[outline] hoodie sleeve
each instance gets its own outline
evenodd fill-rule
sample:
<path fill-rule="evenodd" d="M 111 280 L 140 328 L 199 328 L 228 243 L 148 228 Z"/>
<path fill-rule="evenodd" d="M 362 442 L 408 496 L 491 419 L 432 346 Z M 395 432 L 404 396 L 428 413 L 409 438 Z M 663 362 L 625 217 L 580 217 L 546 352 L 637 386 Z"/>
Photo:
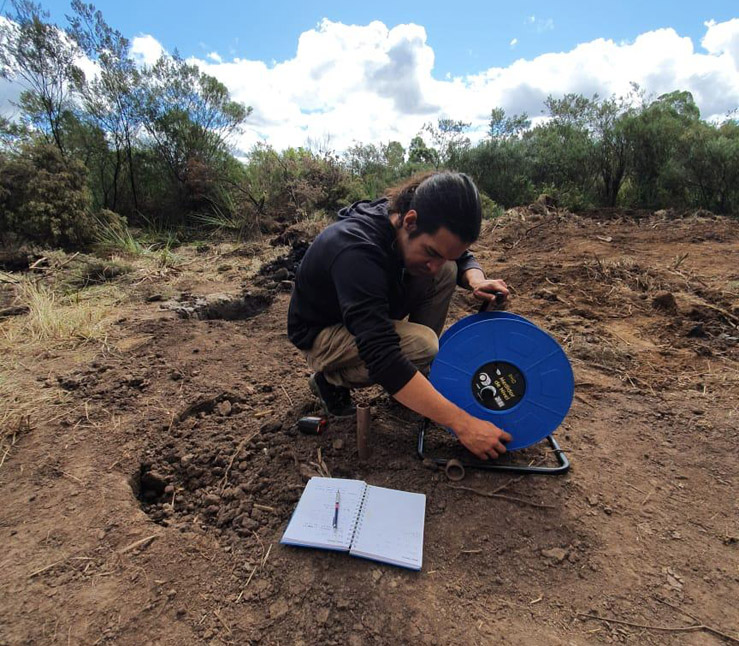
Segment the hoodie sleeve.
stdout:
<path fill-rule="evenodd" d="M 458 269 L 457 274 L 457 284 L 462 287 L 464 287 L 463 278 L 464 273 L 468 270 L 474 268 L 483 270 L 470 251 L 466 251 L 456 260 Z"/>
<path fill-rule="evenodd" d="M 344 250 L 334 259 L 331 268 L 331 276 L 337 293 L 344 325 L 355 338 L 359 354 L 368 369 L 371 380 L 379 384 L 392 395 L 402 388 L 415 374 L 417 369 L 403 354 L 400 348 L 400 339 L 389 316 L 388 289 L 388 277 L 385 265 L 386 259 L 371 245 L 357 245 Z"/>

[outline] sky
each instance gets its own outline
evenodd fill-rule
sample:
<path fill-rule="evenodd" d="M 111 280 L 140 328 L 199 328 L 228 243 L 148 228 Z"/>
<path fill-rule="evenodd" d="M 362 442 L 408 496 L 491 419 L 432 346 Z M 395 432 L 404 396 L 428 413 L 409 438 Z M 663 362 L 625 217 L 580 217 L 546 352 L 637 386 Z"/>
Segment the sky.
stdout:
<path fill-rule="evenodd" d="M 492 107 L 503 107 L 508 114 L 543 115 L 545 97 L 569 92 L 605 96 L 627 94 L 633 81 L 653 96 L 678 89 L 692 92 L 704 118 L 720 119 L 739 106 L 739 2 L 704 0 L 700 2 L 625 0 L 613 3 L 467 0 L 453 2 L 385 0 L 361 3 L 333 0 L 290 2 L 283 0 L 215 0 L 211 3 L 163 0 L 99 0 L 95 4 L 110 25 L 132 40 L 132 49 L 139 63 L 152 63 L 160 53 L 176 51 L 224 83 L 234 99 L 254 108 L 236 147 L 244 153 L 260 140 L 281 149 L 319 140 L 340 151 L 356 143 L 381 143 L 396 139 L 406 146 L 426 123 L 445 117 L 469 122 L 473 141 L 484 136 Z M 55 23 L 66 25 L 65 15 L 71 11 L 68 1 L 41 2 Z M 5 87 L 0 99 L 10 94 Z"/>

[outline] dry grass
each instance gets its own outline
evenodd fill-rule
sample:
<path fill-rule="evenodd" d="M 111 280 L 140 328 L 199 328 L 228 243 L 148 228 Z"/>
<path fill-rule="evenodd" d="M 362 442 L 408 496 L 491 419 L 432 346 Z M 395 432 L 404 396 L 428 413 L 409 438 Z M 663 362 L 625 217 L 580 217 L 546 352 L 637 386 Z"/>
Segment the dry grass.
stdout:
<path fill-rule="evenodd" d="M 36 411 L 46 398 L 51 398 L 51 393 L 44 395 L 22 386 L 14 377 L 10 370 L 4 368 L 0 374 L 0 436 L 0 469 L 1 469 L 19 438 L 26 432 L 31 430 Z"/>
<path fill-rule="evenodd" d="M 112 306 L 121 300 L 117 288 L 99 288 L 78 292 L 71 296 L 61 296 L 46 284 L 24 277 L 17 283 L 16 290 L 18 304 L 27 306 L 29 310 L 28 315 L 16 317 L 0 325 L 0 351 L 11 352 L 17 347 L 42 344 L 45 348 L 61 346 L 74 346 L 84 342 L 105 340 L 108 321 L 112 313 Z"/>
<path fill-rule="evenodd" d="M 657 270 L 651 267 L 645 267 L 632 258 L 626 257 L 610 260 L 602 260 L 596 257 L 594 261 L 585 265 L 590 278 L 605 284 L 612 284 L 623 283 L 631 289 L 639 292 L 670 291 L 675 289 L 673 282 L 666 278 Z"/>
<path fill-rule="evenodd" d="M 4 357 L 0 365 L 0 469 L 6 461 L 18 439 L 35 425 L 49 420 L 58 414 L 58 404 L 63 404 L 58 388 L 42 387 L 38 378 L 43 376 L 43 353 L 49 350 L 72 350 L 84 344 L 106 343 L 107 329 L 115 314 L 114 305 L 121 302 L 121 294 L 117 288 L 109 285 L 88 289 L 70 296 L 61 295 L 48 285 L 29 277 L 18 277 L 15 282 L 16 304 L 29 307 L 28 314 L 14 317 L 0 322 L 0 356 Z"/>

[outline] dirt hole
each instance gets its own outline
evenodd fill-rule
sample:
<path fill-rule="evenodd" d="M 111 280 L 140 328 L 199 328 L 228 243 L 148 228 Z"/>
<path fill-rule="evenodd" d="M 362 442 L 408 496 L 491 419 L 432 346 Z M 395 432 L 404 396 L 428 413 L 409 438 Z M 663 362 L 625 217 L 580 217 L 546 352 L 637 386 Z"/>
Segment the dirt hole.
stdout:
<path fill-rule="evenodd" d="M 232 321 L 249 319 L 268 309 L 274 299 L 274 295 L 266 291 L 248 292 L 240 295 L 226 294 L 212 294 L 205 296 L 195 296 L 183 293 L 178 301 L 171 301 L 161 306 L 166 309 L 172 309 L 182 318 L 192 318 L 202 320 L 225 320 Z"/>

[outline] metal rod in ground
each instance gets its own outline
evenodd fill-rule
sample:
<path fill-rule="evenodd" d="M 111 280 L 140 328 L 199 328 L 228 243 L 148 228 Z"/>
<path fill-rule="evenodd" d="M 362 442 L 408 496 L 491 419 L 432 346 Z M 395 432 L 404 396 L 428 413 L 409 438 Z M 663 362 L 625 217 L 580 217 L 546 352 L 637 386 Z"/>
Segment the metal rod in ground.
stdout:
<path fill-rule="evenodd" d="M 356 410 L 357 414 L 357 447 L 360 460 L 368 460 L 371 454 L 371 449 L 369 441 L 370 413 L 370 407 L 367 405 L 358 405 Z"/>

